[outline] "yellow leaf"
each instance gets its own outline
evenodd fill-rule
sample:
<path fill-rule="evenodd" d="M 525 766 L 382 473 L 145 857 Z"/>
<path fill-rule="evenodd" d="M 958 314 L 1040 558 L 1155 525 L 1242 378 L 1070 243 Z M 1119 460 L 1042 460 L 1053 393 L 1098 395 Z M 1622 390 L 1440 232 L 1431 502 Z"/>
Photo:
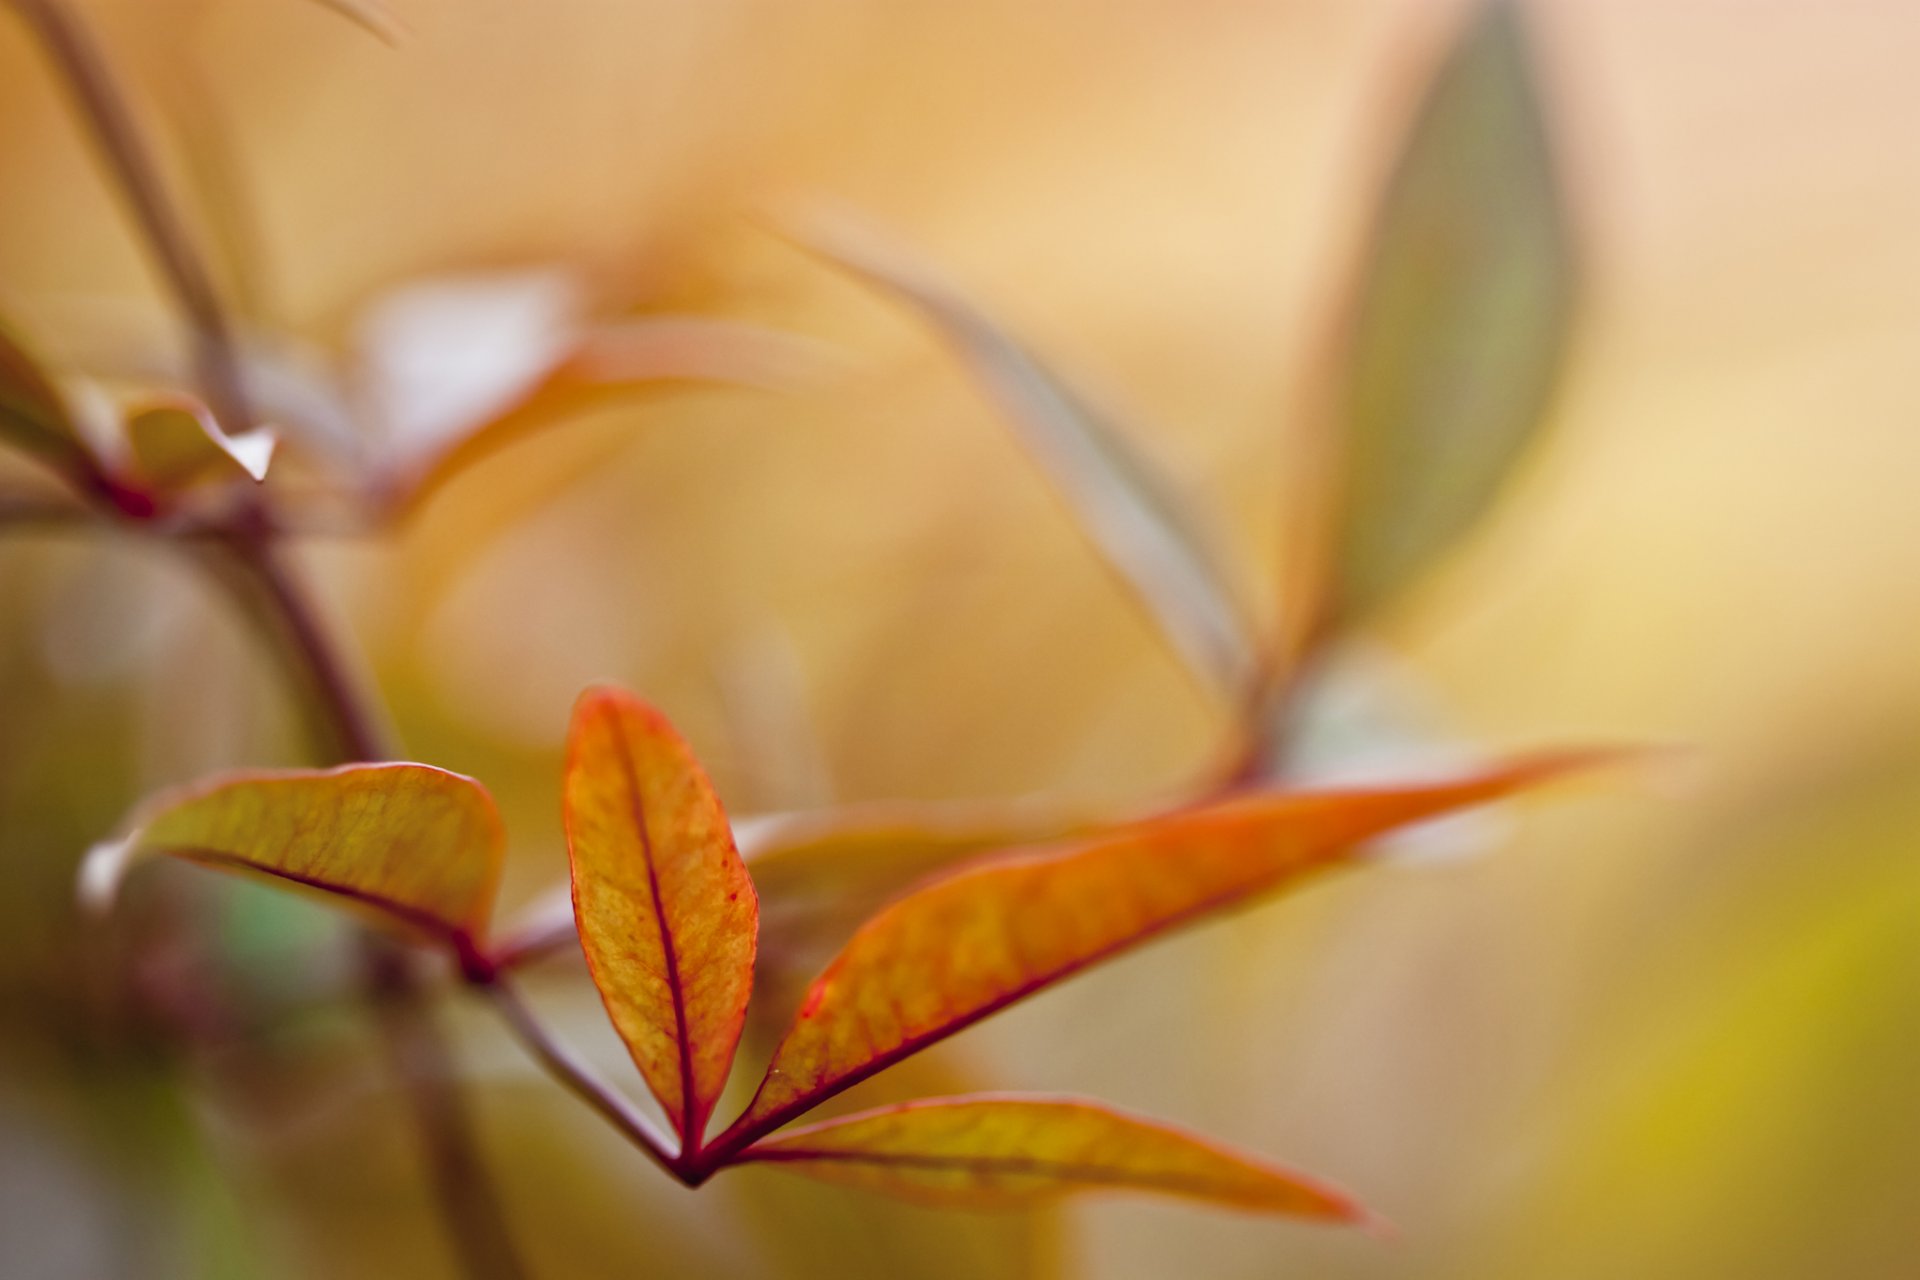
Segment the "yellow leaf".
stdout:
<path fill-rule="evenodd" d="M 1011 1207 L 1085 1190 L 1133 1190 L 1180 1196 L 1251 1211 L 1342 1222 L 1368 1221 L 1369 1214 L 1347 1194 L 1296 1172 L 1271 1165 L 1180 1130 L 1088 1101 L 1003 1095 L 984 1095 L 918 1101 L 803 1127 L 745 1150 L 739 1161 L 767 1163 L 819 1179 L 939 1205 L 980 1208 Z"/>
<path fill-rule="evenodd" d="M 504 829 L 489 793 L 472 779 L 418 763 L 354 764 L 328 770 L 257 771 L 225 775 L 156 797 L 138 810 L 124 839 L 96 847 L 82 868 L 81 895 L 95 906 L 108 904 L 131 863 L 155 855 L 169 855 L 212 868 L 319 891 L 380 921 L 447 943 L 464 952 L 476 945 L 490 914 L 504 855 Z"/>

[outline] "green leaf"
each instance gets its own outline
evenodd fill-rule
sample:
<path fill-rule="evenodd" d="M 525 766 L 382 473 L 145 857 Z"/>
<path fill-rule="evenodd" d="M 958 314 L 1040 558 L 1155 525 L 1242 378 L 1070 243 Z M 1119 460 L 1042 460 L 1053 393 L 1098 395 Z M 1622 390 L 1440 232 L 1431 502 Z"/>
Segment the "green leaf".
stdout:
<path fill-rule="evenodd" d="M 1509 3 L 1491 3 L 1475 16 L 1440 69 L 1404 143 L 1378 218 L 1358 298 L 1343 384 L 1344 499 L 1337 535 L 1333 610 L 1342 619 L 1369 613 L 1417 577 L 1468 530 L 1492 501 L 1545 417 L 1566 344 L 1573 290 L 1572 248 L 1520 22 Z"/>
<path fill-rule="evenodd" d="M 795 233 L 798 243 L 917 310 L 947 339 L 1006 414 L 1035 462 L 1067 502 L 1088 537 L 1145 606 L 1176 652 L 1209 684 L 1231 699 L 1243 693 L 1253 677 L 1259 645 L 1235 588 L 1189 504 L 1108 414 L 928 266 L 850 219 L 813 213 Z"/>

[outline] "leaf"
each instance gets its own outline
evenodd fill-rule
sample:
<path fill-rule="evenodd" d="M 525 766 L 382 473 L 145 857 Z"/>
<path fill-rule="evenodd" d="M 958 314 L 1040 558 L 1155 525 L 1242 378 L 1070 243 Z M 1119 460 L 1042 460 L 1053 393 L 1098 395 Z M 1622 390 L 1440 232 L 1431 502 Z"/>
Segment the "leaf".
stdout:
<path fill-rule="evenodd" d="M 587 330 L 563 359 L 506 407 L 414 460 L 412 478 L 402 483 L 406 503 L 416 506 L 464 469 L 513 441 L 606 402 L 683 382 L 766 390 L 787 390 L 799 384 L 820 355 L 801 339 L 742 322 L 701 317 L 656 315 L 604 323 Z"/>
<path fill-rule="evenodd" d="M 1005 412 L 1039 467 L 1065 498 L 1089 538 L 1145 606 L 1175 650 L 1209 686 L 1231 698 L 1244 692 L 1254 673 L 1259 644 L 1236 592 L 1184 499 L 1111 418 L 937 274 L 862 226 L 816 216 L 797 234 L 800 244 L 916 309 L 952 344 Z"/>
<path fill-rule="evenodd" d="M 490 794 L 470 778 L 418 763 L 352 764 L 329 770 L 252 771 L 221 776 L 155 797 L 136 813 L 126 837 L 91 850 L 81 872 L 81 897 L 96 909 L 110 904 L 125 873 L 134 862 L 162 853 L 213 868 L 322 892 L 376 919 L 465 949 L 481 938 L 490 914 L 504 856 L 504 829 Z"/>
<path fill-rule="evenodd" d="M 1347 861 L 1363 843 L 1395 828 L 1489 801 L 1591 761 L 1591 757 L 1546 756 L 1446 783 L 1414 787 L 1261 795 L 1163 815 L 1087 838 L 970 866 L 902 898 L 868 921 L 812 985 L 748 1109 L 716 1146 L 741 1146 L 899 1060 L 1057 981 L 1175 926 Z"/>
<path fill-rule="evenodd" d="M 777 1001 L 783 982 L 809 980 L 872 913 L 919 882 L 979 854 L 1061 839 L 1104 825 L 1084 815 L 1022 802 L 941 804 L 883 802 L 824 810 L 761 815 L 733 821 L 734 839 L 754 881 L 760 914 L 756 978 L 764 1006 L 770 993 Z M 510 968 L 575 944 L 576 928 L 569 886 L 557 886 L 525 907 L 500 938 L 493 958 Z"/>
<path fill-rule="evenodd" d="M 755 882 L 761 909 L 759 973 L 763 1003 L 815 975 L 867 918 L 913 886 L 972 857 L 1085 833 L 1100 825 L 1082 815 L 1028 805 L 971 805 L 878 804 L 824 813 L 782 815 L 737 823 L 736 832 Z"/>
<path fill-rule="evenodd" d="M 274 430 L 260 426 L 230 437 L 217 423 L 205 406 L 194 401 L 176 398 L 144 406 L 129 414 L 126 429 L 129 446 L 140 474 L 158 490 L 176 490 L 205 479 L 245 477 L 257 484 L 265 479 L 278 443 Z"/>
<path fill-rule="evenodd" d="M 62 397 L 36 358 L 0 327 L 0 437 L 59 466 L 66 467 L 83 452 L 72 419 Z"/>
<path fill-rule="evenodd" d="M 1543 422 L 1566 347 L 1573 293 L 1573 252 L 1519 19 L 1509 3 L 1491 3 L 1472 21 L 1436 76 L 1403 147 L 1380 211 L 1358 297 L 1344 376 L 1345 495 L 1337 537 L 1336 610 L 1343 618 L 1366 613 L 1412 581 L 1472 525 L 1498 493 L 1517 459 Z"/>
<path fill-rule="evenodd" d="M 618 1033 L 689 1150 L 696 1150 L 732 1063 L 751 989 L 757 930 L 755 889 L 735 848 L 723 808 L 690 748 L 660 713 L 625 691 L 600 686 L 581 695 L 569 735 L 564 792 L 575 914 L 589 970 Z"/>
<path fill-rule="evenodd" d="M 821 357 L 802 339 L 743 322 L 695 316 L 653 315 L 610 321 L 590 320 L 582 282 L 562 270 L 532 269 L 442 277 L 419 281 L 386 295 L 363 317 L 356 339 L 369 407 L 390 436 L 388 490 L 402 512 L 417 508 L 466 467 L 512 441 L 604 400 L 682 380 L 778 390 L 793 386 Z"/>
<path fill-rule="evenodd" d="M 1135 1190 L 1180 1196 L 1253 1211 L 1343 1222 L 1368 1221 L 1369 1214 L 1348 1195 L 1293 1171 L 1270 1165 L 1180 1130 L 1088 1101 L 1007 1095 L 982 1095 L 918 1101 L 807 1126 L 748 1148 L 739 1161 L 768 1163 L 819 1179 L 945 1206 L 984 1208 L 1012 1207 L 1081 1190 Z"/>

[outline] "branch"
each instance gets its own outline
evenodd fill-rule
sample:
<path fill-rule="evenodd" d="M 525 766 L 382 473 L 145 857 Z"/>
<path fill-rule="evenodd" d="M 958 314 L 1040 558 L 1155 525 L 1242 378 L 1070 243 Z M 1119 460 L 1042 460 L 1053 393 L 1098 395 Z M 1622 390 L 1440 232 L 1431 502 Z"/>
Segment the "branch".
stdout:
<path fill-rule="evenodd" d="M 600 1078 L 594 1071 L 548 1033 L 504 973 L 494 972 L 474 984 L 489 1000 L 527 1050 L 557 1080 L 594 1109 L 670 1175 L 693 1186 L 694 1182 L 686 1156 L 673 1156 L 658 1128 L 632 1103 Z"/>
<path fill-rule="evenodd" d="M 232 330 L 209 271 L 161 177 L 159 169 L 112 72 L 87 28 L 62 0 L 10 0 L 51 59 L 140 228 L 142 236 L 192 333 L 197 378 L 217 419 L 232 432 L 255 425 L 241 379 Z"/>
<path fill-rule="evenodd" d="M 191 333 L 197 378 L 216 419 L 232 431 L 255 425 L 236 358 L 233 331 L 213 282 L 115 78 L 86 27 L 62 0 L 10 0 L 14 8 L 43 46 L 105 160 Z M 407 1089 L 446 1226 L 467 1274 L 482 1280 L 517 1280 L 525 1274 L 460 1099 L 446 1045 L 434 1026 L 411 957 L 389 942 L 366 934 L 361 947 L 369 988 L 388 1049 Z M 315 720 L 329 726 L 346 760 L 384 757 L 370 704 L 353 684 L 301 589 L 273 554 L 271 521 L 263 504 L 254 502 L 211 543 L 259 603 L 278 650 L 311 689 Z M 96 499 L 110 505 L 120 496 L 110 481 L 93 476 Z"/>
<path fill-rule="evenodd" d="M 367 932 L 360 944 L 368 994 L 376 1010 L 389 1056 L 406 1089 L 448 1233 L 468 1275 L 485 1280 L 520 1280 L 526 1273 L 507 1229 L 499 1197 L 488 1177 L 461 1096 L 447 1045 L 435 1027 L 412 956 L 392 941 Z M 270 626 L 275 649 L 309 688 L 315 718 L 336 738 L 342 760 L 377 760 L 391 757 L 364 698 L 310 606 L 306 592 L 277 557 L 264 534 L 236 528 L 214 542 L 236 586 L 249 587 L 258 618 Z"/>
<path fill-rule="evenodd" d="M 0 531 L 30 530 L 43 531 L 71 531 L 95 526 L 98 522 L 92 512 L 71 502 L 22 494 L 0 494 Z"/>

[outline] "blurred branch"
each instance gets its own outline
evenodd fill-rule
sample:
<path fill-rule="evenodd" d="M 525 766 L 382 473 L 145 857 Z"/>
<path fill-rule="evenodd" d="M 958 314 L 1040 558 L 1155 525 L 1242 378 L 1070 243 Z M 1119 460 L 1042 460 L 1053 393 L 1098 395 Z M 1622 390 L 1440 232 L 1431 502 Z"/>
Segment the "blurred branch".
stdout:
<path fill-rule="evenodd" d="M 239 370 L 232 329 L 206 263 L 199 254 L 115 78 L 84 25 L 61 0 L 10 0 L 54 63 L 143 233 L 143 238 L 190 329 L 196 373 L 217 420 L 234 431 L 254 425 Z M 368 987 L 389 1052 L 406 1088 L 452 1243 L 470 1276 L 512 1280 L 525 1274 L 454 1083 L 448 1049 L 432 1023 L 411 958 L 389 942 L 367 935 L 362 945 Z M 368 702 L 354 686 L 299 585 L 272 553 L 271 523 L 257 504 L 249 504 L 227 535 L 214 541 L 241 580 L 251 583 L 283 651 L 311 688 L 316 717 L 330 727 L 346 759 L 373 759 L 385 756 Z"/>
<path fill-rule="evenodd" d="M 466 1275 L 484 1280 L 522 1280 L 528 1274 L 505 1223 L 502 1205 L 478 1151 L 446 1041 L 435 1026 L 411 954 L 395 942 L 367 934 L 362 949 L 367 985 L 392 1069 L 405 1090 L 432 1174 L 429 1181 Z"/>
<path fill-rule="evenodd" d="M 407 1092 L 449 1236 L 469 1276 L 513 1280 L 526 1274 L 505 1222 L 499 1197 L 488 1177 L 457 1084 L 448 1047 L 434 1025 L 411 954 L 393 942 L 367 932 L 361 942 L 368 989 L 393 1066 Z M 252 586 L 282 652 L 309 686 L 316 718 L 328 727 L 338 743 L 337 757 L 347 761 L 391 758 L 371 709 L 309 603 L 305 590 L 276 555 L 263 532 L 236 529 L 219 544 L 240 582 Z"/>
<path fill-rule="evenodd" d="M 192 336 L 197 377 L 218 420 L 231 431 L 255 425 L 240 376 L 232 330 L 209 271 L 161 177 L 152 153 L 114 76 L 88 29 L 62 0 L 10 0 L 54 64 L 143 233 L 143 238 L 186 320 Z"/>
<path fill-rule="evenodd" d="M 63 531 L 85 528 L 96 523 L 94 515 L 84 508 L 63 500 L 31 495 L 0 494 L 0 533 L 21 530 L 48 530 Z"/>

